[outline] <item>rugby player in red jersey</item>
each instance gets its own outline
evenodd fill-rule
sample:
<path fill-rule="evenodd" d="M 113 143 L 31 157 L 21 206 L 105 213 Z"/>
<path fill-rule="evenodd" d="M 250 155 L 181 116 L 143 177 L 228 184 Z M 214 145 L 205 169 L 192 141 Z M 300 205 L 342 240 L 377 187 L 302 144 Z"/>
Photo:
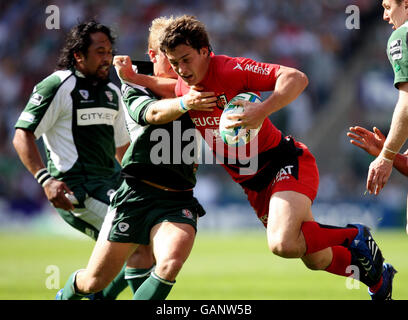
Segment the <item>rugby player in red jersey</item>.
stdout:
<path fill-rule="evenodd" d="M 311 205 L 317 194 L 319 178 L 315 159 L 306 146 L 289 136 L 285 136 L 271 122 L 268 116 L 292 102 L 307 87 L 308 79 L 304 74 L 296 69 L 268 63 L 260 63 L 247 58 L 236 58 L 212 54 L 207 33 L 203 24 L 194 17 L 185 15 L 175 19 L 167 28 L 162 36 L 161 49 L 167 56 L 171 65 L 179 77 L 175 89 L 176 95 L 182 98 L 168 100 L 168 112 L 175 118 L 188 111 L 197 128 L 216 157 L 234 180 L 242 186 L 250 203 L 267 230 L 268 246 L 273 253 L 284 258 L 301 258 L 305 265 L 312 270 L 325 270 L 331 273 L 350 277 L 351 264 L 359 268 L 353 275 L 369 287 L 372 298 L 382 300 L 391 298 L 392 284 L 392 277 L 383 281 L 383 258 L 367 227 L 359 224 L 349 225 L 345 228 L 323 225 L 314 221 L 311 209 Z M 245 157 L 256 162 L 256 170 L 248 170 L 247 166 L 242 165 L 236 150 L 224 145 L 219 135 L 218 125 L 223 109 L 221 104 L 212 102 L 215 94 L 219 101 L 229 101 L 239 93 L 251 91 L 273 91 L 263 102 L 255 104 L 244 100 L 235 103 L 245 106 L 244 113 L 229 116 L 234 122 L 232 126 L 244 126 L 249 129 L 254 129 L 262 125 L 257 137 L 249 144 L 256 144 L 254 148 L 245 145 Z M 188 93 L 190 97 L 195 89 L 202 91 L 195 101 L 182 97 Z M 206 111 L 210 106 L 213 111 Z"/>

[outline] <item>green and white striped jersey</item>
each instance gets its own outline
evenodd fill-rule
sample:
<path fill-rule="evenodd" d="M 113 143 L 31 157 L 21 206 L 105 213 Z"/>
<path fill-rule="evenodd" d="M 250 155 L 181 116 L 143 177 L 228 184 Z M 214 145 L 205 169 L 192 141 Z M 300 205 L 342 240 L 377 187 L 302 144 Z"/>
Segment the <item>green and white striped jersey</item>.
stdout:
<path fill-rule="evenodd" d="M 125 124 L 125 117 L 119 88 L 109 81 L 102 83 L 92 82 L 75 69 L 56 71 L 36 85 L 25 108 L 14 127 L 32 131 L 37 139 L 42 136 L 46 150 L 48 171 L 56 178 L 65 181 L 70 186 L 83 183 L 90 180 L 110 176 L 120 171 L 120 166 L 115 158 L 116 148 L 124 145 L 130 141 Z"/>
<path fill-rule="evenodd" d="M 124 156 L 122 161 L 123 171 L 128 178 L 143 179 L 168 187 L 181 190 L 193 188 L 196 183 L 196 178 L 195 174 L 197 167 L 194 160 L 194 152 L 198 152 L 197 148 L 196 130 L 188 114 L 184 114 L 179 119 L 169 123 L 160 125 L 154 125 L 146 123 L 145 114 L 148 106 L 159 99 L 149 89 L 136 85 L 124 84 L 122 86 L 122 98 L 125 106 L 126 124 L 131 137 L 131 143 Z"/>
<path fill-rule="evenodd" d="M 388 58 L 393 68 L 394 72 L 394 84 L 396 87 L 398 83 L 404 82 L 408 82 L 408 48 L 407 44 L 408 30 L 408 21 L 401 26 L 392 33 L 388 41 L 387 48 L 387 52 Z"/>

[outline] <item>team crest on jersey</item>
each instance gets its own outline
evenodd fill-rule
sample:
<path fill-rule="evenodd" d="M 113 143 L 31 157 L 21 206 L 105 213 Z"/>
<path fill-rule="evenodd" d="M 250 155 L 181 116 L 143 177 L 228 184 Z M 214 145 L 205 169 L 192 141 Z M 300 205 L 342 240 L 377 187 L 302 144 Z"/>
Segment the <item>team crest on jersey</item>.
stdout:
<path fill-rule="evenodd" d="M 190 210 L 187 209 L 183 209 L 182 212 L 183 216 L 190 219 L 193 219 L 193 215 Z"/>
<path fill-rule="evenodd" d="M 118 225 L 119 230 L 122 232 L 124 232 L 128 230 L 130 226 L 129 225 L 129 224 L 124 222 L 120 222 Z"/>
<path fill-rule="evenodd" d="M 89 91 L 87 90 L 79 90 L 79 92 L 84 99 L 87 100 L 89 97 Z"/>
<path fill-rule="evenodd" d="M 225 94 L 220 94 L 222 95 L 218 95 L 217 98 L 216 104 L 217 108 L 222 109 L 220 110 L 224 110 L 224 109 L 228 102 L 227 98 Z"/>
<path fill-rule="evenodd" d="M 395 40 L 390 43 L 389 50 L 390 55 L 393 61 L 402 59 L 402 40 L 400 39 L 396 39 L 398 40 Z"/>
<path fill-rule="evenodd" d="M 111 91 L 105 91 L 105 93 L 110 102 L 112 102 L 113 98 L 113 95 Z"/>

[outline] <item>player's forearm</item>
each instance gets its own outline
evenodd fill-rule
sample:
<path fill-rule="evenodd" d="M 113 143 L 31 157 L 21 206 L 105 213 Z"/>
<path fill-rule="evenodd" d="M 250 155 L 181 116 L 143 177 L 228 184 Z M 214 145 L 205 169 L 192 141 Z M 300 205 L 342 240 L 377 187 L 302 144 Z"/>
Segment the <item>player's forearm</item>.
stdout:
<path fill-rule="evenodd" d="M 400 90 L 400 93 L 398 101 L 394 111 L 390 128 L 390 131 L 387 137 L 380 155 L 387 157 L 385 158 L 393 159 L 399 151 L 405 142 L 408 137 L 408 92 Z"/>
<path fill-rule="evenodd" d="M 155 94 L 163 98 L 170 98 L 175 97 L 175 87 L 177 80 L 168 78 L 158 77 L 141 74 L 134 73 L 128 76 L 130 77 L 125 81 L 132 83 L 140 85 L 149 89 Z"/>
<path fill-rule="evenodd" d="M 156 124 L 156 125 L 168 123 L 175 120 L 179 118 L 183 113 L 180 108 L 180 98 L 176 98 L 172 99 L 165 99 L 159 100 L 151 104 L 148 108 L 146 112 L 146 121 L 151 124 Z"/>
<path fill-rule="evenodd" d="M 298 70 L 291 68 L 281 66 L 280 70 L 279 70 L 273 94 L 267 98 L 264 102 L 266 106 L 266 110 L 267 116 L 279 110 L 293 101 L 304 91 L 308 84 L 308 79 L 306 75 Z"/>
<path fill-rule="evenodd" d="M 35 142 L 35 138 L 33 133 L 29 131 L 21 129 L 16 129 L 15 135 L 13 139 L 13 144 L 16 151 L 20 159 L 24 165 L 30 172 L 33 176 L 41 169 L 45 167 L 37 146 Z"/>

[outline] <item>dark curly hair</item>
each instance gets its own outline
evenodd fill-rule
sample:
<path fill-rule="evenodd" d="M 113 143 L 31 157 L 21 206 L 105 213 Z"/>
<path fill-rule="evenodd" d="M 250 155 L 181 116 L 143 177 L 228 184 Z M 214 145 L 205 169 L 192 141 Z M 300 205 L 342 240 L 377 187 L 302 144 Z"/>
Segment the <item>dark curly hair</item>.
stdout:
<path fill-rule="evenodd" d="M 86 57 L 88 49 L 91 44 L 91 39 L 90 35 L 97 32 L 101 32 L 105 34 L 109 39 L 113 46 L 115 41 L 115 37 L 114 37 L 110 28 L 95 21 L 96 20 L 92 20 L 88 22 L 81 23 L 73 27 L 69 32 L 65 41 L 64 47 L 62 48 L 57 64 L 57 69 L 61 70 L 64 69 L 68 69 L 74 66 L 76 62 L 74 55 L 75 52 L 82 52 Z"/>

